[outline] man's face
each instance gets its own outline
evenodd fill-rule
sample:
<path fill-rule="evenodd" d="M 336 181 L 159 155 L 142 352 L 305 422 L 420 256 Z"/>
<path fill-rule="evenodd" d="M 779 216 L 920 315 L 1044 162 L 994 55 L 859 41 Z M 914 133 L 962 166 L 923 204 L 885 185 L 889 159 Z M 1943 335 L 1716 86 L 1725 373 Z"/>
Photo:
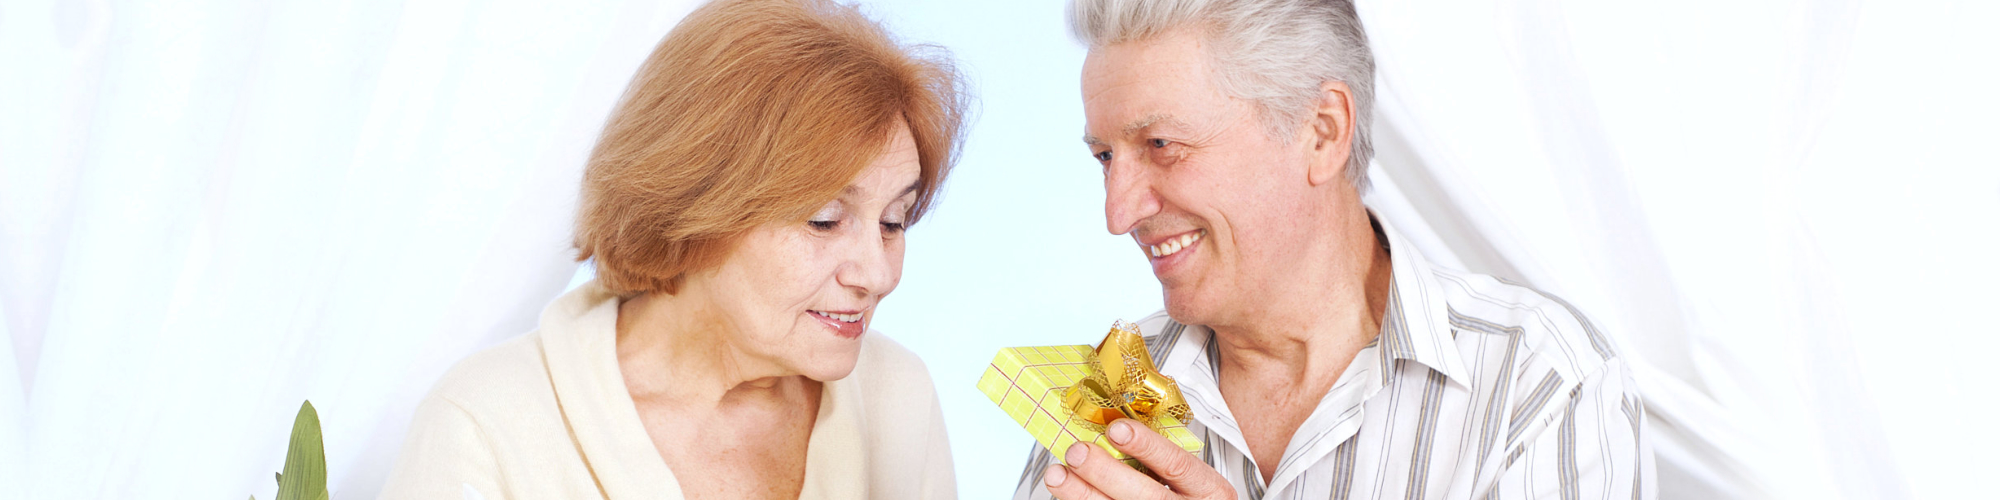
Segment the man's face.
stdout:
<path fill-rule="evenodd" d="M 1088 55 L 1083 68 L 1082 87 L 1087 121 L 1085 142 L 1104 168 L 1107 229 L 1114 234 L 1131 234 L 1162 285 L 1169 314 L 1184 322 L 1212 325 L 1229 322 L 1257 308 L 1267 284 L 1283 276 L 1287 265 L 1299 258 L 1299 238 L 1308 190 L 1306 157 L 1295 139 L 1290 146 L 1269 136 L 1252 103 L 1226 95 L 1215 84 L 1210 57 L 1198 32 L 1185 29 L 1142 42 L 1131 42 L 1097 48 Z"/>

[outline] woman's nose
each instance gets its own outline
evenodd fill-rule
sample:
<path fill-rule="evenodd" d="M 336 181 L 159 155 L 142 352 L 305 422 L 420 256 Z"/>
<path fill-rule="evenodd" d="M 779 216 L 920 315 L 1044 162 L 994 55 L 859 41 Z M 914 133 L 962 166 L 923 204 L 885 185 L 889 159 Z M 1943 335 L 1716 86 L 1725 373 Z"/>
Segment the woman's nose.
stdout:
<path fill-rule="evenodd" d="M 900 260 L 889 247 L 879 228 L 874 231 L 865 231 L 844 247 L 847 254 L 837 278 L 842 285 L 854 288 L 866 295 L 882 295 L 894 288 L 900 276 Z"/>

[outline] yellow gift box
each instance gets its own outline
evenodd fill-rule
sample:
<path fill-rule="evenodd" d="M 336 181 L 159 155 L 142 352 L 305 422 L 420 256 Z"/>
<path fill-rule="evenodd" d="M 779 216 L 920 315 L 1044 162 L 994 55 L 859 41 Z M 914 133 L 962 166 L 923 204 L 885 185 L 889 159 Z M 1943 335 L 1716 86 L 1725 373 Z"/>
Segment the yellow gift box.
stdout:
<path fill-rule="evenodd" d="M 1064 461 L 1063 452 L 1074 442 L 1088 442 L 1096 444 L 1117 459 L 1144 471 L 1136 461 L 1114 448 L 1104 433 L 1104 424 L 1121 417 L 1137 419 L 1191 453 L 1200 452 L 1203 443 L 1182 423 L 1187 410 L 1173 381 L 1156 372 L 1135 327 L 1119 321 L 1098 349 L 1088 345 L 1016 347 L 1001 350 L 978 382 L 978 388 L 1027 431 L 1059 461 Z"/>

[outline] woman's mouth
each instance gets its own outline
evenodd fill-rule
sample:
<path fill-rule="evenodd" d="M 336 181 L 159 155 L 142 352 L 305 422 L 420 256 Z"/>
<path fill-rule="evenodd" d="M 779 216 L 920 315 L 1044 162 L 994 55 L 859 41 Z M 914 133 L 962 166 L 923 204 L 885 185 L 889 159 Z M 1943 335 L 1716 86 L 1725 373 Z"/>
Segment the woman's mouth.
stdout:
<path fill-rule="evenodd" d="M 862 321 L 866 314 L 862 311 L 833 311 L 811 310 L 812 315 L 822 323 L 829 327 L 837 336 L 848 339 L 860 338 L 865 329 Z"/>

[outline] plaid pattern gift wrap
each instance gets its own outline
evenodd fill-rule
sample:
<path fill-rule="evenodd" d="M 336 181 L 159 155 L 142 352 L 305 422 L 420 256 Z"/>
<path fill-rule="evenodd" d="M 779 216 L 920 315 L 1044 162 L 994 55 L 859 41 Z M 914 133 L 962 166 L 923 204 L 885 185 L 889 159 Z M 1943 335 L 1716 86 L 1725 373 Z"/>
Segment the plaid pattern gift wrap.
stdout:
<path fill-rule="evenodd" d="M 1137 461 L 1116 450 L 1104 435 L 1105 425 L 1118 418 L 1131 418 L 1145 424 L 1191 453 L 1200 452 L 1203 443 L 1184 426 L 1187 409 L 1174 382 L 1156 371 L 1135 326 L 1120 321 L 1097 349 L 1087 345 L 1021 347 L 1001 349 L 978 383 L 978 388 L 1060 460 L 1071 443 L 1093 442 L 1114 457 L 1140 470 L 1145 470 Z"/>

